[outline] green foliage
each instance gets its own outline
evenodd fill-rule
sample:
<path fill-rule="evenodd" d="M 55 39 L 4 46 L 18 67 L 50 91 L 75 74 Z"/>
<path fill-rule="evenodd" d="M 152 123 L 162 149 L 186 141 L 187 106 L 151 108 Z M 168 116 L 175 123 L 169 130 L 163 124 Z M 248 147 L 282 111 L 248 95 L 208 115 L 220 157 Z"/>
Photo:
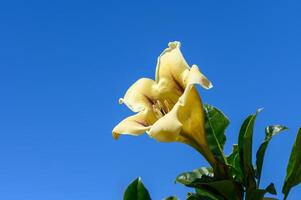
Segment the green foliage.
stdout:
<path fill-rule="evenodd" d="M 241 183 L 243 182 L 243 176 L 244 178 L 243 172 L 241 168 L 241 163 L 239 155 L 239 148 L 237 144 L 234 144 L 233 147 L 233 149 L 231 153 L 227 158 L 228 165 L 229 169 L 229 173 L 230 173 L 232 178 L 237 181 Z"/>
<path fill-rule="evenodd" d="M 210 188 L 212 188 L 212 190 L 215 190 L 224 197 L 229 200 L 234 200 L 241 199 L 241 196 L 239 195 L 240 191 L 237 190 L 236 183 L 230 180 L 221 180 L 219 181 L 214 181 L 204 184 L 204 186 L 206 186 Z"/>
<path fill-rule="evenodd" d="M 235 172 L 234 175 L 238 176 L 237 180 L 241 181 L 246 191 L 246 200 L 262 200 L 266 193 L 276 194 L 276 190 L 272 182 L 267 188 L 263 189 L 259 188 L 260 179 L 264 157 L 265 152 L 269 142 L 274 135 L 288 128 L 279 125 L 269 126 L 265 129 L 266 136 L 264 142 L 262 143 L 257 152 L 256 158 L 256 171 L 254 168 L 252 162 L 252 152 L 253 134 L 255 122 L 257 115 L 261 112 L 260 108 L 256 113 L 248 116 L 243 123 L 240 130 L 238 141 L 238 146 L 234 146 L 233 151 L 228 158 L 228 161 L 233 168 L 235 168 Z M 237 148 L 238 152 L 239 156 L 237 156 Z"/>
<path fill-rule="evenodd" d="M 273 183 L 272 183 L 269 185 L 264 189 L 258 189 L 258 188 L 252 191 L 251 196 L 250 194 L 250 199 L 258 200 L 262 200 L 263 199 L 265 194 L 268 193 L 276 195 L 277 193 L 275 187 Z"/>
<path fill-rule="evenodd" d="M 252 148 L 253 136 L 253 132 L 255 121 L 257 116 L 261 110 L 259 109 L 256 113 L 248 116 L 243 123 L 240 130 L 239 135 L 238 143 L 239 155 L 241 163 L 241 168 L 243 172 L 244 176 L 244 184 L 247 189 L 247 190 L 251 191 L 252 190 L 256 187 L 255 175 L 252 162 Z"/>
<path fill-rule="evenodd" d="M 233 145 L 233 149 L 231 153 L 228 157 L 224 157 L 223 149 L 226 139 L 225 134 L 225 130 L 229 123 L 228 119 L 225 117 L 223 113 L 213 106 L 206 105 L 204 106 L 205 114 L 205 128 L 209 145 L 212 151 L 220 163 L 226 164 L 225 167 L 228 178 L 220 180 L 207 168 L 203 168 L 189 172 L 183 173 L 178 176 L 176 181 L 190 187 L 198 188 L 199 193 L 189 195 L 191 199 L 204 198 L 210 199 L 219 198 L 212 196 L 213 194 L 218 195 L 223 199 L 243 199 L 244 191 L 246 192 L 246 200 L 262 200 L 266 193 L 276 194 L 275 186 L 271 183 L 266 189 L 262 189 L 258 188 L 260 179 L 265 151 L 272 137 L 276 134 L 288 128 L 279 125 L 269 126 L 267 127 L 265 132 L 266 136 L 264 141 L 257 152 L 257 158 L 256 162 L 257 166 L 257 170 L 254 169 L 252 162 L 252 154 L 253 132 L 256 118 L 261 110 L 259 110 L 245 119 L 240 129 L 239 133 L 238 144 Z"/>
<path fill-rule="evenodd" d="M 180 174 L 177 178 L 176 181 L 185 185 L 189 187 L 193 187 L 199 189 L 202 193 L 198 195 L 202 195 L 211 199 L 213 194 L 217 194 L 225 199 L 233 200 L 237 199 L 237 192 L 236 183 L 231 180 L 214 180 L 213 175 L 208 169 L 204 168 L 200 169 L 195 170 L 192 172 L 188 172 Z"/>
<path fill-rule="evenodd" d="M 193 200 L 259 200 L 274 199 L 263 197 L 268 193 L 273 195 L 277 194 L 274 184 L 272 183 L 263 189 L 259 187 L 265 153 L 270 142 L 273 136 L 287 129 L 287 127 L 280 125 L 271 125 L 266 127 L 264 140 L 257 151 L 256 156 L 256 165 L 254 166 L 252 162 L 252 148 L 254 127 L 257 116 L 260 112 L 260 109 L 255 113 L 248 116 L 244 121 L 240 129 L 238 139 L 238 144 L 234 144 L 232 152 L 226 157 L 224 154 L 224 145 L 226 141 L 225 131 L 229 124 L 229 120 L 221 111 L 214 107 L 209 105 L 204 105 L 205 121 L 205 130 L 209 147 L 213 154 L 217 160 L 216 166 L 210 167 L 204 167 L 188 172 L 182 173 L 176 177 L 176 181 L 188 187 L 194 188 L 195 192 L 188 193 L 186 200 Z M 286 199 L 292 187 L 293 187 L 301 182 L 301 128 L 300 128 L 293 147 L 287 169 L 287 173 L 282 191 Z M 129 185 L 124 194 L 124 200 L 150 200 L 150 196 L 147 190 L 142 183 L 139 177 Z M 174 196 L 169 196 L 163 200 L 177 200 L 178 198 Z M 220 167 L 221 171 L 215 170 L 217 166 Z M 224 176 L 219 176 L 215 173 L 220 173 Z"/>
<path fill-rule="evenodd" d="M 226 162 L 223 150 L 226 139 L 225 132 L 226 129 L 229 124 L 229 121 L 227 117 L 219 110 L 211 105 L 206 104 L 204 105 L 205 119 L 205 130 L 208 144 L 210 149 L 218 160 L 223 163 L 227 163 Z"/>
<path fill-rule="evenodd" d="M 124 194 L 123 200 L 151 200 L 150 196 L 148 192 L 148 191 L 143 184 L 140 177 L 131 182 L 130 184 L 127 188 Z"/>
<path fill-rule="evenodd" d="M 291 188 L 295 186 L 301 182 L 301 128 L 300 128 L 296 137 L 290 157 L 289 162 L 287 167 L 287 171 L 286 176 L 282 190 L 283 193 L 285 197 L 284 199 L 286 199 L 291 189 Z"/>
<path fill-rule="evenodd" d="M 186 200 L 200 200 L 201 199 L 202 200 L 202 197 L 194 193 L 188 193 L 186 197 Z M 209 200 L 211 200 L 210 198 Z"/>
<path fill-rule="evenodd" d="M 223 197 L 215 191 L 209 188 L 197 188 L 196 190 L 196 194 L 193 195 L 195 199 L 191 199 L 194 200 L 225 200 L 225 198 Z M 189 199 L 188 197 L 187 199 Z"/>
<path fill-rule="evenodd" d="M 265 190 L 267 194 L 268 193 L 276 195 L 277 193 L 277 192 L 273 183 L 272 183 L 268 186 L 267 187 Z"/>
<path fill-rule="evenodd" d="M 181 173 L 181 174 L 177 176 L 176 181 L 177 182 L 189 187 L 199 187 L 201 183 L 204 183 L 209 182 L 214 180 L 213 177 L 212 169 L 203 167 L 204 168 L 197 169 L 190 172 Z"/>
<path fill-rule="evenodd" d="M 279 125 L 274 125 L 266 127 L 265 132 L 265 138 L 263 142 L 260 146 L 257 152 L 256 157 L 256 171 L 257 184 L 259 187 L 260 182 L 261 174 L 263 163 L 265 153 L 268 145 L 273 136 L 276 135 L 276 134 L 288 129 L 287 127 Z"/>

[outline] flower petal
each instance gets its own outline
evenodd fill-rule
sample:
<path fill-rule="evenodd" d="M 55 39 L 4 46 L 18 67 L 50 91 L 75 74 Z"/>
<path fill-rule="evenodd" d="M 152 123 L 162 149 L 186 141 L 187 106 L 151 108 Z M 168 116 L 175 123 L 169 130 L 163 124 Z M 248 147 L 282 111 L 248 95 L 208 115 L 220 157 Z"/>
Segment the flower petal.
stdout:
<path fill-rule="evenodd" d="M 180 97 L 184 90 L 185 86 L 184 85 L 184 81 L 185 73 L 187 73 L 189 69 L 189 66 L 185 60 L 180 50 L 180 42 L 170 42 L 168 48 L 163 51 L 159 57 L 157 62 L 156 73 L 156 81 L 159 85 L 160 91 L 164 91 L 168 92 L 171 91 L 176 92 Z"/>
<path fill-rule="evenodd" d="M 157 121 L 153 124 L 151 128 L 147 133 L 148 135 L 158 141 L 163 142 L 173 142 L 177 141 L 178 136 L 182 129 L 182 125 L 179 121 L 177 115 L 177 110 L 180 106 L 176 104 L 172 110 Z"/>
<path fill-rule="evenodd" d="M 200 151 L 207 160 L 207 161 L 213 165 L 216 161 L 208 145 L 207 140 L 205 133 L 204 113 L 202 105 L 201 99 L 194 85 L 195 84 L 190 83 L 185 89 L 184 94 L 180 97 L 179 101 L 180 107 L 177 114 L 179 117 L 179 121 L 183 124 L 182 129 L 181 136 L 182 142 L 189 144 L 195 147 Z"/>
<path fill-rule="evenodd" d="M 142 134 L 146 132 L 146 131 L 150 129 L 150 125 L 148 123 L 147 117 L 148 117 L 146 112 L 141 112 L 137 114 L 129 117 L 120 122 L 117 126 L 113 129 L 112 134 L 115 139 L 119 139 L 118 138 L 120 134 L 137 136 Z"/>
<path fill-rule="evenodd" d="M 208 89 L 212 88 L 213 86 L 211 82 L 201 73 L 197 65 L 192 65 L 192 67 L 191 67 L 188 75 L 185 81 L 186 85 L 193 84 L 198 84 L 202 86 L 203 88 Z"/>
<path fill-rule="evenodd" d="M 124 103 L 125 104 L 134 112 L 138 112 L 144 110 L 148 108 L 152 109 L 152 106 L 159 95 L 155 81 L 151 79 L 145 78 L 141 78 L 132 85 L 127 91 L 124 97 L 119 100 L 120 103 Z"/>

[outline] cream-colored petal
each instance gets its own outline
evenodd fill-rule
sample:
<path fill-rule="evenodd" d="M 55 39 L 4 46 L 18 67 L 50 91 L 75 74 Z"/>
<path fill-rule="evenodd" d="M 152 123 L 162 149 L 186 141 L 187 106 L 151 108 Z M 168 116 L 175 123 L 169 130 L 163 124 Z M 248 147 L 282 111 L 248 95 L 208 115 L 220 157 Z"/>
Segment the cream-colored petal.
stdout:
<path fill-rule="evenodd" d="M 156 81 L 158 82 L 163 78 L 172 78 L 171 76 L 175 76 L 174 78 L 176 78 L 181 79 L 182 73 L 189 69 L 189 66 L 183 56 L 180 50 L 180 46 L 181 46 L 180 42 L 174 41 L 176 42 L 171 42 L 168 44 L 168 48 L 165 49 L 158 58 L 156 70 Z M 178 80 L 181 81 L 183 80 Z"/>
<path fill-rule="evenodd" d="M 183 130 L 185 134 L 189 134 L 198 139 L 200 143 L 206 143 L 206 140 L 204 132 L 204 115 L 201 100 L 194 85 L 189 85 L 185 90 L 184 94 L 183 94 L 179 100 L 179 104 L 182 106 L 178 110 L 179 121 L 183 124 Z M 195 132 L 198 131 L 198 133 Z"/>
<path fill-rule="evenodd" d="M 152 106 L 158 97 L 159 95 L 157 87 L 157 84 L 151 79 L 145 78 L 141 78 L 132 85 L 127 91 L 124 97 L 119 100 L 120 103 L 124 103 L 125 104 L 134 112 L 138 112 L 148 108 L 152 109 Z"/>
<path fill-rule="evenodd" d="M 208 78 L 202 74 L 199 69 L 197 65 L 192 65 L 188 74 L 186 78 L 185 79 L 185 83 L 186 85 L 193 84 L 198 84 L 202 86 L 203 88 L 208 89 L 212 88 L 213 86 L 210 80 L 206 79 Z"/>
<path fill-rule="evenodd" d="M 198 67 L 195 65 L 193 65 L 185 78 L 185 83 L 186 87 L 184 92 L 182 96 L 179 98 L 179 102 L 183 105 L 187 103 L 185 102 L 188 101 L 189 97 L 193 94 L 193 99 L 191 102 L 198 104 L 198 107 L 202 108 L 201 100 L 197 91 L 194 85 L 197 84 L 201 85 L 203 88 L 208 89 L 212 88 L 213 87 L 211 82 L 200 72 Z"/>
<path fill-rule="evenodd" d="M 157 121 L 154 123 L 149 131 L 147 131 L 148 135 L 158 141 L 163 142 L 175 142 L 179 136 L 179 132 L 180 133 L 182 128 L 182 124 L 179 121 L 177 115 L 177 111 L 179 108 L 179 104 L 176 104 L 172 110 Z"/>
<path fill-rule="evenodd" d="M 189 66 L 185 60 L 180 50 L 180 42 L 170 42 L 168 45 L 169 47 L 163 51 L 159 57 L 158 58 L 156 70 L 156 81 L 159 85 L 160 91 L 165 92 L 171 92 L 171 91 L 175 93 L 179 95 L 180 97 L 183 92 L 185 87 L 184 84 L 184 79 L 185 73 L 187 73 L 189 69 Z"/>
<path fill-rule="evenodd" d="M 127 135 L 131 135 L 136 136 L 140 135 L 144 133 L 148 130 L 150 129 L 150 125 L 148 121 L 148 119 L 147 112 L 141 112 L 127 118 L 122 121 L 116 126 L 115 127 L 112 132 L 114 138 L 117 140 L 120 134 Z"/>
<path fill-rule="evenodd" d="M 184 93 L 179 100 L 179 104 L 182 106 L 178 110 L 178 116 L 179 120 L 183 125 L 181 134 L 182 138 L 182 142 L 190 144 L 200 151 L 203 155 L 208 161 L 210 164 L 214 165 L 216 161 L 208 145 L 207 140 L 205 133 L 204 120 L 204 113 L 201 100 L 195 87 L 193 84 L 189 84 L 186 88 Z"/>

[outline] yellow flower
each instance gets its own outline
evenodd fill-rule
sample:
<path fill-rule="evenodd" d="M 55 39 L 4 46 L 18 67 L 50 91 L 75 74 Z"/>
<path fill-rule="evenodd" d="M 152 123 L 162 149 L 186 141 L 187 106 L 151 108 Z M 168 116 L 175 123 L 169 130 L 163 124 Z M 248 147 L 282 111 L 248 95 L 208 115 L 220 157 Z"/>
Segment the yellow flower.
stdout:
<path fill-rule="evenodd" d="M 137 136 L 146 132 L 149 136 L 161 142 L 172 142 L 177 141 L 190 145 L 199 151 L 213 167 L 216 161 L 208 146 L 205 134 L 204 125 L 204 115 L 202 103 L 194 84 L 198 84 L 207 89 L 212 87 L 211 82 L 201 73 L 196 65 L 189 66 L 185 60 L 180 50 L 180 42 L 171 42 L 158 58 L 157 64 L 155 81 L 151 79 L 145 78 L 140 79 L 129 88 L 124 97 L 119 100 L 130 108 L 136 114 L 125 119 L 118 124 L 112 131 L 115 139 L 121 134 L 125 134 Z"/>

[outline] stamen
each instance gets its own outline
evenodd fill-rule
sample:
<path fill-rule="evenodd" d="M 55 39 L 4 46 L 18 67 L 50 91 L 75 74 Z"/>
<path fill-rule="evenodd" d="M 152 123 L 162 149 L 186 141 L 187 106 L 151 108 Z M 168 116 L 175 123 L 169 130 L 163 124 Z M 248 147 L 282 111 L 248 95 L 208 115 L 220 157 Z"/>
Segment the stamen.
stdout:
<path fill-rule="evenodd" d="M 160 118 L 164 116 L 164 115 L 158 107 L 158 106 L 159 105 L 155 104 L 152 106 L 154 111 L 157 118 Z"/>
<path fill-rule="evenodd" d="M 158 100 L 157 99 L 157 104 L 159 109 L 164 116 L 165 114 L 166 116 L 167 112 L 165 109 L 163 104 Z"/>
<path fill-rule="evenodd" d="M 164 100 L 164 104 L 167 110 L 167 112 L 170 112 L 171 108 L 171 107 L 168 101 L 166 100 Z"/>
<path fill-rule="evenodd" d="M 172 106 L 173 104 L 169 102 L 171 101 L 172 103 L 172 101 L 168 99 L 164 99 L 162 102 L 159 100 L 155 100 L 153 105 L 152 106 L 154 112 L 157 118 L 161 118 L 162 117 L 171 111 L 171 110 L 173 106 Z"/>

